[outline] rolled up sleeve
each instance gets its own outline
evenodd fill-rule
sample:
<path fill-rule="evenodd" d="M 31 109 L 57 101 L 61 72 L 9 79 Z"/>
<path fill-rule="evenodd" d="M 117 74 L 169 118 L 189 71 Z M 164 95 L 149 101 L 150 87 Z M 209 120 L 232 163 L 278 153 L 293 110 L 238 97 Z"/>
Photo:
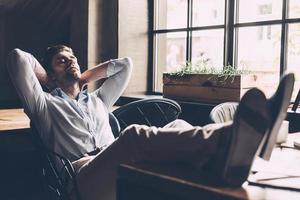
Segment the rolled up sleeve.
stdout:
<path fill-rule="evenodd" d="M 110 61 L 108 65 L 107 73 L 108 79 L 104 82 L 102 86 L 95 91 L 94 90 L 94 94 L 101 98 L 105 105 L 109 108 L 114 104 L 124 91 L 128 84 L 131 74 L 133 65 L 131 60 L 128 56 L 123 58 L 115 59 Z"/>

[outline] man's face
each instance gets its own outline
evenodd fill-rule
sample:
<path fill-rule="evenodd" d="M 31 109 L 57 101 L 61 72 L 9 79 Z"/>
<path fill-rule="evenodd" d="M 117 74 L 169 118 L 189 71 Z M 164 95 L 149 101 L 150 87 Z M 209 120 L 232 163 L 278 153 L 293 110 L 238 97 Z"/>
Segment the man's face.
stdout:
<path fill-rule="evenodd" d="M 77 58 L 74 56 L 72 52 L 66 50 L 62 50 L 62 51 L 55 55 L 52 59 L 52 66 L 53 76 L 56 82 L 75 82 L 79 80 L 81 76 L 81 73 L 80 68 L 77 62 Z"/>

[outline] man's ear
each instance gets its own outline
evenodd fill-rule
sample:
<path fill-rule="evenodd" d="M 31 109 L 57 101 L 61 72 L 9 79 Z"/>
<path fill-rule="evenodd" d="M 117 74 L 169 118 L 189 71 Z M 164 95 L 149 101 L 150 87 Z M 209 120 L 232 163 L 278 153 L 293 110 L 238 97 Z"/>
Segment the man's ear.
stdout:
<path fill-rule="evenodd" d="M 47 75 L 47 82 L 46 86 L 50 91 L 56 88 L 56 79 L 53 73 L 52 72 L 48 72 Z"/>

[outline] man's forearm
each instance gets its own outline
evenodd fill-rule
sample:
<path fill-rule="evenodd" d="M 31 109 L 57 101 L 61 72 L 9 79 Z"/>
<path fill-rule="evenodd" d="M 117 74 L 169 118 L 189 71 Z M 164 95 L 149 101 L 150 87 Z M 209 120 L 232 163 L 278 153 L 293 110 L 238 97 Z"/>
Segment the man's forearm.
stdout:
<path fill-rule="evenodd" d="M 123 57 L 125 58 L 114 59 L 116 60 L 111 60 L 108 65 L 107 71 L 106 73 L 108 78 L 107 79 L 100 88 L 97 89 L 94 94 L 98 96 L 104 103 L 109 109 L 112 105 L 113 105 L 123 92 L 125 89 L 127 85 L 132 71 L 132 67 L 133 67 L 131 59 L 128 57 Z"/>
<path fill-rule="evenodd" d="M 102 63 L 98 65 L 93 68 L 89 69 L 82 73 L 80 81 L 80 85 L 82 86 L 90 82 L 95 81 L 96 81 L 103 78 L 107 78 L 107 70 L 109 62 L 109 61 Z"/>
<path fill-rule="evenodd" d="M 37 65 L 33 66 L 33 70 L 35 74 L 41 85 L 47 88 L 51 91 L 53 88 L 54 90 L 55 84 L 53 80 L 51 80 L 51 79 L 47 74 L 45 70 L 40 64 L 35 64 Z"/>
<path fill-rule="evenodd" d="M 41 66 L 37 66 L 33 69 L 35 74 L 37 78 L 41 84 L 42 85 L 46 85 L 48 80 L 48 77 L 46 71 Z"/>
<path fill-rule="evenodd" d="M 82 73 L 80 81 L 80 85 L 83 86 L 88 83 L 94 81 L 107 78 L 116 74 L 122 70 L 125 66 L 121 65 L 115 65 L 115 62 L 117 62 L 120 60 L 124 59 L 125 58 L 121 58 L 119 59 L 115 59 L 107 61 L 98 65 L 93 68 L 87 70 L 83 73 Z"/>

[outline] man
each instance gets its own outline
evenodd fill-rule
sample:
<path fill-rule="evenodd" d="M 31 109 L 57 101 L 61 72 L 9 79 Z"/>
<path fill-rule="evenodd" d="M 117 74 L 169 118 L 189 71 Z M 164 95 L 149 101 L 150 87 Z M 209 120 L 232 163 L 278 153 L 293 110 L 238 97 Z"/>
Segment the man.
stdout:
<path fill-rule="evenodd" d="M 141 125 L 132 125 L 125 129 L 117 139 L 113 138 L 108 119 L 108 111 L 122 93 L 128 82 L 132 68 L 132 61 L 128 58 L 115 59 L 101 64 L 81 74 L 80 69 L 72 49 L 63 45 L 48 47 L 43 64 L 47 74 L 37 60 L 30 54 L 17 49 L 13 50 L 9 56 L 7 67 L 12 81 L 22 101 L 26 113 L 35 124 L 43 140 L 49 148 L 63 155 L 72 161 L 77 173 L 77 178 L 81 199 L 115 199 L 115 183 L 117 167 L 120 163 L 134 161 L 179 161 L 187 161 L 199 166 L 210 164 L 222 182 L 233 185 L 240 185 L 246 180 L 254 157 L 267 132 L 270 128 L 271 117 L 266 98 L 260 90 L 254 89 L 248 91 L 241 101 L 233 121 L 225 124 L 212 124 L 202 127 L 194 127 L 182 120 L 177 120 L 161 128 Z M 91 93 L 81 90 L 85 84 L 100 79 L 107 79 L 100 88 Z M 49 93 L 43 92 L 39 80 L 43 85 L 52 82 L 56 88 Z M 97 155 L 86 156 L 95 152 Z"/>

